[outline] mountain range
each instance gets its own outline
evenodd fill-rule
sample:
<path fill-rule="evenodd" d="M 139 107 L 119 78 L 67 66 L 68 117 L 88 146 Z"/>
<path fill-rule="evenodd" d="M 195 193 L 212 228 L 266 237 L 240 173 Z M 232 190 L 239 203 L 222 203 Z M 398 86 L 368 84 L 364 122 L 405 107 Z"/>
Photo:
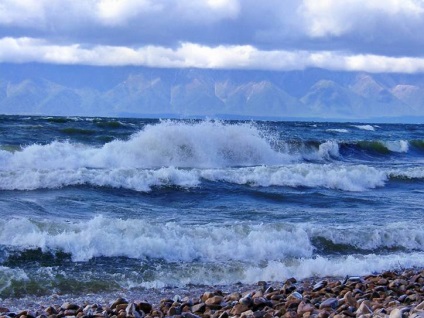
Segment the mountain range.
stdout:
<path fill-rule="evenodd" d="M 74 115 L 82 116 L 133 117 L 166 117 L 189 118 L 195 117 L 246 118 L 325 120 L 358 120 L 362 121 L 377 120 L 422 120 L 424 113 L 424 76 L 417 74 L 377 74 L 354 72 L 342 72 L 317 69 L 278 72 L 272 71 L 188 69 L 159 69 L 140 67 L 106 67 L 38 64 L 0 64 L 0 114 L 65 116 Z"/>

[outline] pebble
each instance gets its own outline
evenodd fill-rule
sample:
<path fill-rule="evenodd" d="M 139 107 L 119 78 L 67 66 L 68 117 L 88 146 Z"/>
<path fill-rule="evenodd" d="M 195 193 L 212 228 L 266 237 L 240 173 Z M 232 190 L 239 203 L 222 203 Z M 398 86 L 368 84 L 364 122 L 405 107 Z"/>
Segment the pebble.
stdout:
<path fill-rule="evenodd" d="M 237 291 L 225 292 L 218 290 L 204 292 L 198 297 L 183 297 L 177 295 L 162 299 L 158 305 L 143 301 L 134 302 L 123 298 L 118 298 L 108 305 L 65 302 L 61 305 L 44 306 L 40 311 L 28 310 L 23 310 L 13 313 L 5 306 L 0 304 L 0 318 L 151 318 L 155 317 L 162 318 L 166 317 L 183 318 L 270 318 L 274 317 L 295 318 L 408 318 L 424 318 L 424 270 L 407 270 L 400 272 L 387 271 L 379 275 L 371 275 L 363 277 L 346 277 L 341 280 L 334 278 L 327 278 L 316 282 L 312 280 L 298 281 L 293 277 L 283 282 L 260 282 L 250 290 L 242 293 Z"/>

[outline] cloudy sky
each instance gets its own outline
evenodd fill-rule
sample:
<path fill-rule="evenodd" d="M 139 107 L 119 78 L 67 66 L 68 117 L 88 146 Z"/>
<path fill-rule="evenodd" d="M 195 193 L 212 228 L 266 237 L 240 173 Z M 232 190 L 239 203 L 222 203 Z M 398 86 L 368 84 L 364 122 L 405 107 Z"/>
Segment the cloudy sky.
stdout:
<path fill-rule="evenodd" d="M 337 70 L 420 73 L 424 71 L 424 0 L 202 0 L 0 0 L 0 63 L 11 62 L 38 62 L 62 64 L 107 65 L 139 65 L 157 67 L 189 67 L 235 69 L 289 70 L 316 67 Z"/>

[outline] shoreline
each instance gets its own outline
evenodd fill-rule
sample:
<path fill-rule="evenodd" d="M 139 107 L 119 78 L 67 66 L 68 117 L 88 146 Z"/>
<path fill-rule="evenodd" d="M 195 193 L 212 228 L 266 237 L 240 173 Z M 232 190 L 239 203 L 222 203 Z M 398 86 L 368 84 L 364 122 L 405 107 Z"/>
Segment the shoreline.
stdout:
<path fill-rule="evenodd" d="M 261 281 L 256 284 L 237 284 L 221 286 L 189 286 L 177 288 L 131 290 L 104 294 L 90 294 L 78 296 L 64 295 L 39 296 L 16 299 L 11 298 L 0 300 L 0 317 L 14 317 L 25 318 L 40 317 L 44 318 L 77 317 L 97 317 L 132 318 L 172 316 L 187 318 L 226 318 L 232 316 L 251 318 L 285 317 L 289 318 L 302 317 L 306 318 L 311 317 L 323 318 L 330 317 L 372 317 L 403 318 L 411 316 L 418 318 L 424 318 L 424 268 L 413 268 L 363 276 L 339 277 L 313 277 L 297 281 L 294 277 L 284 281 L 267 282 Z"/>

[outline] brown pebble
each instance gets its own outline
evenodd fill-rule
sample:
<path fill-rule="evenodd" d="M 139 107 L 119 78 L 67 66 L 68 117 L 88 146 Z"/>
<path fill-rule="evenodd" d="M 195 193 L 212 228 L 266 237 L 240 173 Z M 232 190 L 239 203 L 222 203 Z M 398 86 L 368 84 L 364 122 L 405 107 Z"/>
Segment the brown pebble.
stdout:
<path fill-rule="evenodd" d="M 247 305 L 240 303 L 238 303 L 231 309 L 230 314 L 233 315 L 239 315 L 248 310 L 249 310 L 249 307 Z"/>

